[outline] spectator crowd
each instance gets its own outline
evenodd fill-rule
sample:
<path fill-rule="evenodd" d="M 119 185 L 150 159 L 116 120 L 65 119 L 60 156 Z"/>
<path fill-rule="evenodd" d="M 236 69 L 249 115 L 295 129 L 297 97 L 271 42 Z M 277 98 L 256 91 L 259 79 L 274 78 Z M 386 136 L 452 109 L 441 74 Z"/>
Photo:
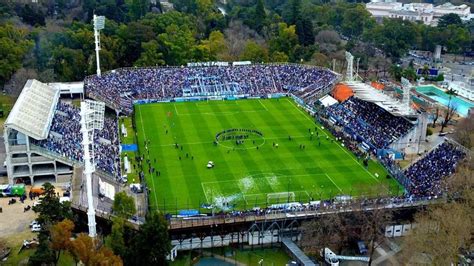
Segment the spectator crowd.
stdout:
<path fill-rule="evenodd" d="M 59 102 L 56 109 L 51 125 L 49 134 L 47 139 L 33 142 L 33 143 L 50 151 L 75 161 L 81 161 L 83 157 L 82 138 L 80 119 L 80 109 L 70 104 Z M 94 157 L 97 168 L 116 177 L 120 177 L 120 166 L 118 130 L 116 120 L 105 117 L 104 122 L 104 126 L 102 130 L 96 130 L 94 134 Z"/>
<path fill-rule="evenodd" d="M 85 81 L 86 92 L 89 97 L 106 102 L 106 104 L 129 115 L 133 110 L 133 102 L 137 100 L 146 99 L 167 100 L 184 96 L 216 96 L 232 94 L 236 95 L 261 96 L 273 93 L 284 93 L 290 91 L 300 91 L 306 89 L 317 91 L 335 82 L 337 77 L 333 72 L 315 67 L 302 65 L 288 64 L 275 64 L 269 65 L 258 64 L 254 65 L 235 66 L 189 67 L 136 68 L 114 70 L 99 76 L 90 76 Z"/>
<path fill-rule="evenodd" d="M 389 145 L 394 141 L 406 134 L 414 127 L 409 121 L 402 117 L 395 116 L 373 103 L 361 100 L 355 97 L 352 97 L 347 100 L 339 104 L 336 104 L 326 108 L 326 115 L 335 119 L 338 125 L 344 127 L 348 134 L 357 135 L 373 148 L 378 149 L 386 148 Z"/>
<path fill-rule="evenodd" d="M 463 159 L 466 155 L 460 148 L 446 141 L 441 144 L 422 158 L 413 164 L 407 169 L 404 172 L 405 175 L 411 182 L 408 189 L 411 194 L 415 196 L 436 196 L 441 194 L 444 190 L 442 183 L 442 178 L 452 175 L 455 171 L 456 166 L 459 161 Z"/>

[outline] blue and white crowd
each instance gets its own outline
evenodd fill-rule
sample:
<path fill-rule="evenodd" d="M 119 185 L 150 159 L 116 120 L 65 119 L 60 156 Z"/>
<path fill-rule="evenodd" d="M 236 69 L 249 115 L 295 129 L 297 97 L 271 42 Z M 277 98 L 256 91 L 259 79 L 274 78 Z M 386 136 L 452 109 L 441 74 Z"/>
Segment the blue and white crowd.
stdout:
<path fill-rule="evenodd" d="M 442 194 L 445 190 L 442 183 L 443 177 L 447 177 L 453 174 L 459 161 L 463 159 L 466 155 L 460 148 L 446 141 L 437 147 L 420 160 L 416 162 L 403 172 L 405 175 L 411 182 L 408 189 L 410 193 L 415 196 L 436 196 Z"/>
<path fill-rule="evenodd" d="M 143 99 L 169 100 L 174 98 L 183 96 L 183 91 L 188 91 L 198 93 L 202 87 L 208 91 L 233 88 L 240 95 L 261 96 L 273 93 L 281 93 L 306 89 L 319 90 L 335 82 L 337 77 L 333 72 L 315 67 L 309 66 L 289 64 L 279 65 L 268 65 L 259 64 L 255 65 L 233 66 L 191 67 L 134 68 L 126 69 L 121 69 L 98 76 L 88 77 L 85 81 L 86 92 L 89 97 L 106 102 L 106 104 L 129 115 L 133 110 L 133 101 Z"/>
<path fill-rule="evenodd" d="M 376 149 L 380 149 L 385 148 L 394 141 L 406 134 L 414 127 L 409 121 L 402 117 L 395 116 L 375 104 L 361 100 L 355 97 L 352 97 L 347 100 L 339 104 L 332 105 L 326 109 L 326 114 L 336 120 L 338 125 L 344 127 L 348 134 L 352 135 L 354 134 L 358 135 L 367 143 Z"/>
<path fill-rule="evenodd" d="M 100 77 L 94 76 L 88 78 L 85 82 L 88 96 L 104 101 L 110 106 L 128 114 L 133 113 L 133 101 L 143 99 L 170 99 L 183 96 L 183 89 L 198 90 L 204 85 L 211 88 L 226 84 L 235 88 L 242 94 L 250 96 L 260 96 L 272 93 L 279 93 L 291 91 L 318 90 L 335 82 L 337 77 L 332 72 L 313 67 L 298 65 L 250 65 L 246 66 L 220 67 L 191 67 L 181 68 L 177 67 L 130 69 L 123 69 L 104 74 Z M 395 116 L 374 104 L 352 97 L 343 102 L 324 109 L 324 115 L 333 118 L 338 126 L 341 126 L 348 135 L 356 135 L 376 149 L 383 149 L 410 131 L 414 125 L 404 118 Z M 408 191 L 411 196 L 419 197 L 438 196 L 443 192 L 442 178 L 454 173 L 456 165 L 465 155 L 461 150 L 452 144 L 445 142 L 405 170 L 403 174 L 409 181 Z M 67 103 L 59 102 L 54 115 L 48 138 L 33 143 L 48 150 L 76 161 L 81 161 L 83 155 L 79 108 Z M 120 178 L 120 155 L 117 120 L 105 117 L 103 129 L 95 133 L 94 139 L 96 168 Z M 343 134 L 329 127 L 332 133 L 345 142 L 349 149 L 357 153 L 358 149 L 351 139 L 347 139 Z M 382 157 L 385 164 L 394 165 L 393 161 Z"/>
<path fill-rule="evenodd" d="M 56 109 L 52 122 L 49 134 L 47 140 L 34 141 L 35 144 L 57 154 L 75 161 L 81 161 L 83 157 L 82 138 L 80 119 L 80 112 L 79 108 L 67 103 L 59 102 Z M 97 168 L 116 177 L 120 177 L 120 164 L 119 145 L 117 121 L 106 117 L 104 120 L 104 129 L 95 132 L 94 138 L 95 152 L 94 156 Z"/>

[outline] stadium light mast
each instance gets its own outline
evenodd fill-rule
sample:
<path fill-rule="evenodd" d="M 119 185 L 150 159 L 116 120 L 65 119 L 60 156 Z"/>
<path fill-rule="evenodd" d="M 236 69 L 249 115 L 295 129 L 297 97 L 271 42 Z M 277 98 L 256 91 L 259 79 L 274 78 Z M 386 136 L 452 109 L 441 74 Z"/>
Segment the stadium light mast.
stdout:
<path fill-rule="evenodd" d="M 402 88 L 403 92 L 402 105 L 404 108 L 403 113 L 405 114 L 409 114 L 410 112 L 410 90 L 412 86 L 409 81 L 409 80 L 403 77 L 401 78 Z"/>
<path fill-rule="evenodd" d="M 99 50 L 101 50 L 100 45 L 100 30 L 104 29 L 105 23 L 105 17 L 103 16 L 97 16 L 94 14 L 93 18 L 94 30 L 95 44 L 96 56 L 97 72 L 97 76 L 101 76 L 100 63 L 99 54 Z"/>
<path fill-rule="evenodd" d="M 353 81 L 353 65 L 354 57 L 351 53 L 346 51 L 345 54 L 346 59 L 347 63 L 346 80 L 346 81 L 351 82 Z"/>
<path fill-rule="evenodd" d="M 95 210 L 93 202 L 92 185 L 92 174 L 95 170 L 94 157 L 94 130 L 98 130 L 103 129 L 105 104 L 104 103 L 90 100 L 81 101 L 81 125 L 83 152 L 84 170 L 83 174 L 86 179 L 86 184 L 88 205 L 88 209 L 87 213 L 88 217 L 89 237 L 96 237 L 96 231 Z"/>

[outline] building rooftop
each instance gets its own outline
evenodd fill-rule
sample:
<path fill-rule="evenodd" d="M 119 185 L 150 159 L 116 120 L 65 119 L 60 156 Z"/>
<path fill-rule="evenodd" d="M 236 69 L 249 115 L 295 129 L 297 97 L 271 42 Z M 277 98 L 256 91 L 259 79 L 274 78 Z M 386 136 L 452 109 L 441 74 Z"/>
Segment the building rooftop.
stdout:
<path fill-rule="evenodd" d="M 48 135 L 52 120 L 55 108 L 59 99 L 59 89 L 53 88 L 36 80 L 29 79 L 26 83 L 22 91 L 10 113 L 5 123 L 5 126 L 12 128 L 33 138 L 39 140 L 46 139 Z"/>

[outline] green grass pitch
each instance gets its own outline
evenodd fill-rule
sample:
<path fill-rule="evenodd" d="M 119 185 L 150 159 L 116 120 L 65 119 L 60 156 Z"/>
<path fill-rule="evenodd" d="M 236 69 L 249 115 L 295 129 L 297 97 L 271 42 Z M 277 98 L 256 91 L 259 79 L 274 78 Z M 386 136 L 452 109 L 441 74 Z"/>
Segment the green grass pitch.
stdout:
<path fill-rule="evenodd" d="M 150 189 L 149 202 L 151 209 L 174 213 L 178 209 L 198 209 L 203 203 L 211 204 L 224 209 L 247 209 L 257 206 L 263 207 L 270 204 L 292 201 L 306 202 L 310 200 L 328 199 L 338 195 L 351 195 L 355 197 L 380 195 L 388 193 L 401 193 L 401 188 L 395 180 L 385 178 L 386 170 L 378 163 L 371 161 L 367 170 L 360 161 L 337 141 L 289 98 L 261 100 L 209 101 L 137 105 L 135 115 L 139 149 L 141 154 L 156 169 L 155 174 L 149 174 L 148 163 L 144 163 L 146 181 Z M 213 161 L 214 167 L 210 169 L 206 168 L 209 161 Z M 145 140 L 149 140 L 148 151 L 145 147 Z M 231 129 L 238 129 L 230 132 L 224 132 Z"/>

